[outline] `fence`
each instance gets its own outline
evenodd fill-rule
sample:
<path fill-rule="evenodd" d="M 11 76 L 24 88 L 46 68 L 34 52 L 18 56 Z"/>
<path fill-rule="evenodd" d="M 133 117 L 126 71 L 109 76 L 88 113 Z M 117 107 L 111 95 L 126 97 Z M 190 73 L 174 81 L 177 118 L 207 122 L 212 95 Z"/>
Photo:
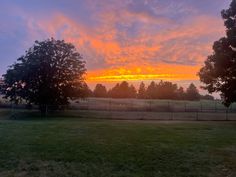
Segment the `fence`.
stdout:
<path fill-rule="evenodd" d="M 72 103 L 70 107 L 73 109 L 88 110 L 92 110 L 115 111 L 133 111 L 156 112 L 227 112 L 236 113 L 236 104 L 232 104 L 229 108 L 225 107 L 220 101 L 185 101 L 161 100 L 152 100 L 130 99 L 104 99 L 94 98 L 90 98 L 88 99 L 80 100 L 76 102 Z"/>
<path fill-rule="evenodd" d="M 57 107 L 54 105 L 45 105 L 46 115 L 52 115 L 77 117 L 79 116 L 85 118 L 98 118 L 119 119 L 152 120 L 236 120 L 236 104 L 232 104 L 229 108 L 223 106 L 220 101 L 184 101 L 162 100 L 150 100 L 128 99 L 89 98 L 70 102 L 72 103 L 68 106 L 62 105 L 58 106 L 60 111 L 53 111 Z M 17 105 L 5 104 L 0 106 L 3 109 L 11 109 L 11 115 L 16 113 L 29 108 L 33 111 L 37 110 L 37 106 L 28 107 L 25 105 Z"/>
<path fill-rule="evenodd" d="M 71 106 L 80 110 L 88 110 L 93 112 L 94 117 L 101 117 L 106 111 L 106 116 L 110 118 L 119 119 L 132 119 L 161 120 L 236 120 L 236 104 L 232 104 L 229 108 L 225 107 L 220 101 L 212 101 L 208 100 L 196 101 L 186 101 L 164 100 L 157 100 L 135 99 L 120 99 L 88 98 L 90 99 L 81 100 L 71 104 Z"/>

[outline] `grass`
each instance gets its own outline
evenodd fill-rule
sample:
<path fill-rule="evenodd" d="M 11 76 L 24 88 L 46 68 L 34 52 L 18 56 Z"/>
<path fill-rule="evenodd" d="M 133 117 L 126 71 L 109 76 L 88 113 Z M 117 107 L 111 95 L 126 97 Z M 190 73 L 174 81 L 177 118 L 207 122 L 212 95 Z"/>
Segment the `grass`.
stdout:
<path fill-rule="evenodd" d="M 236 122 L 168 122 L 122 121 L 54 118 L 45 120 L 38 119 L 12 120 L 0 120 L 0 177 L 11 177 L 15 176 L 20 177 L 86 177 L 227 177 L 236 177 Z"/>

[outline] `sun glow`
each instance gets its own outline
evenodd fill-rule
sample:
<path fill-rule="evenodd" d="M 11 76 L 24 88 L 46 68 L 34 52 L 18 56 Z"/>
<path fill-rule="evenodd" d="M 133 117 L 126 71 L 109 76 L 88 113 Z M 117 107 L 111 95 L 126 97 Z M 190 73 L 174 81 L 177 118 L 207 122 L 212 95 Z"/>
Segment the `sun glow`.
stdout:
<path fill-rule="evenodd" d="M 164 65 L 160 65 L 157 67 L 150 66 L 142 67 L 122 67 L 114 69 L 99 70 L 93 71 L 87 73 L 86 81 L 89 82 L 107 82 L 122 81 L 124 80 L 129 81 L 133 81 L 154 80 L 197 80 L 198 78 L 196 74 L 199 69 L 199 66 L 186 66 L 174 65 L 168 66 Z"/>
<path fill-rule="evenodd" d="M 141 80 L 159 80 L 157 79 L 170 80 L 181 79 L 184 77 L 180 75 L 163 74 L 138 74 L 136 75 L 121 75 L 105 76 L 100 76 L 90 77 L 86 80 L 91 81 L 119 81 L 128 80 L 126 81 L 132 80 L 136 81 Z"/>

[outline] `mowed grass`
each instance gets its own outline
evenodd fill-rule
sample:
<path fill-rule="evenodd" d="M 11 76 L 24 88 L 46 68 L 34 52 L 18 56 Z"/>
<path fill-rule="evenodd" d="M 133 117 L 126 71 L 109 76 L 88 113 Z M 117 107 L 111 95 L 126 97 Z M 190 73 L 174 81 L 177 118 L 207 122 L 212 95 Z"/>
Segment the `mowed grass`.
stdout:
<path fill-rule="evenodd" d="M 236 122 L 186 122 L 122 121 L 100 120 L 49 118 L 46 120 L 39 119 L 33 120 L 0 120 L 0 177 L 7 177 L 84 177 L 227 177 L 236 177 Z"/>

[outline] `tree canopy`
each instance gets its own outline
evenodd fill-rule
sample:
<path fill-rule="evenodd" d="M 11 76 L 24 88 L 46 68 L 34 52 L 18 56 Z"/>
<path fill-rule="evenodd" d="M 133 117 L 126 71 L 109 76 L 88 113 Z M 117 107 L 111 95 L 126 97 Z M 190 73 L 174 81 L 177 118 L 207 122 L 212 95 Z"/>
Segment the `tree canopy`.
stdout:
<path fill-rule="evenodd" d="M 146 90 L 145 85 L 142 81 L 141 83 L 138 90 L 137 97 L 141 99 L 142 99 L 146 98 L 146 94 L 145 96 Z"/>
<path fill-rule="evenodd" d="M 173 83 L 169 81 L 161 81 L 158 83 L 152 81 L 146 88 L 144 83 L 142 81 L 140 84 L 138 90 L 136 90 L 134 86 L 125 81 L 118 83 L 112 88 L 108 91 L 107 90 L 105 86 L 101 84 L 97 84 L 93 92 L 93 96 L 96 97 L 101 97 L 122 98 L 129 98 L 150 99 L 163 99 L 182 100 L 186 100 L 195 101 L 201 99 L 214 100 L 214 97 L 210 95 L 200 95 L 199 91 L 196 86 L 192 83 L 189 86 L 186 90 L 182 87 L 178 87 L 178 85 Z"/>
<path fill-rule="evenodd" d="M 129 83 L 125 81 L 122 82 L 117 84 L 114 87 L 108 91 L 108 93 L 109 97 L 116 98 L 136 98 L 137 91 L 136 90 L 134 86 L 133 85 L 129 85 Z"/>
<path fill-rule="evenodd" d="M 198 90 L 194 84 L 192 82 L 187 89 L 186 92 L 186 99 L 189 100 L 200 100 L 200 95 Z"/>
<path fill-rule="evenodd" d="M 97 84 L 95 87 L 94 92 L 93 90 L 93 95 L 96 97 L 100 97 L 104 98 L 107 97 L 107 90 L 105 86 L 101 84 Z"/>
<path fill-rule="evenodd" d="M 85 62 L 83 61 L 81 56 L 73 45 L 62 40 L 56 40 L 52 38 L 41 42 L 35 41 L 34 45 L 26 51 L 26 54 L 17 59 L 17 62 L 12 65 L 3 76 L 3 80 L 2 91 L 6 98 L 9 98 L 17 103 L 22 99 L 26 101 L 30 104 L 34 104 L 39 105 L 42 111 L 44 105 L 55 105 L 55 106 L 68 104 L 70 99 L 86 96 L 88 87 L 84 81 L 85 67 Z"/>
<path fill-rule="evenodd" d="M 226 37 L 223 37 L 214 43 L 213 48 L 213 54 L 208 57 L 204 65 L 199 72 L 200 80 L 206 85 L 203 87 L 211 93 L 216 92 L 220 92 L 225 106 L 230 106 L 230 104 L 236 101 L 236 0 L 233 0 L 230 5 L 229 9 L 226 10 L 222 10 L 221 14 L 224 21 L 224 24 L 226 28 Z"/>

